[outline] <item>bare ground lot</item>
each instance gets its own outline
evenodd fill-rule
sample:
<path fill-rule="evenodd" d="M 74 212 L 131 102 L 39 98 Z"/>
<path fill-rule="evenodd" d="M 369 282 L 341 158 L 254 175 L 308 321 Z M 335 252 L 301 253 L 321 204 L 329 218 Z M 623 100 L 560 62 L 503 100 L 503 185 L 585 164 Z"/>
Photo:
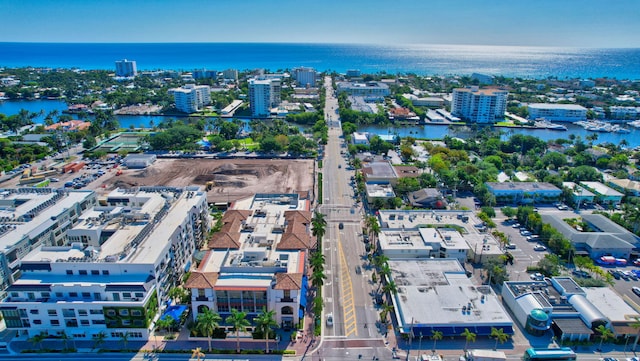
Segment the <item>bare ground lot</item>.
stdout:
<path fill-rule="evenodd" d="M 192 185 L 198 185 L 204 190 L 207 182 L 214 181 L 214 186 L 208 193 L 208 202 L 225 202 L 232 201 L 250 196 L 256 193 L 279 193 L 312 192 L 314 184 L 314 160 L 250 159 L 158 159 L 155 163 L 146 169 L 138 170 L 123 169 L 123 173 L 119 177 L 112 174 L 93 182 L 105 191 L 109 191 L 117 187 L 126 188 L 145 186 L 163 185 L 180 187 Z"/>

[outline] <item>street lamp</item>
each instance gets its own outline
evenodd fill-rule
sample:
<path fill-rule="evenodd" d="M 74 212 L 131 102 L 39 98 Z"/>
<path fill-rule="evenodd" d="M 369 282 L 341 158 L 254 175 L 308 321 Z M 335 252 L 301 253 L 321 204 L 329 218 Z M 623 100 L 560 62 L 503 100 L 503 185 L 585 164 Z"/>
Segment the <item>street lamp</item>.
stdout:
<path fill-rule="evenodd" d="M 420 356 L 421 352 L 421 344 L 423 336 L 422 332 L 420 332 L 419 335 L 419 349 L 418 356 Z"/>

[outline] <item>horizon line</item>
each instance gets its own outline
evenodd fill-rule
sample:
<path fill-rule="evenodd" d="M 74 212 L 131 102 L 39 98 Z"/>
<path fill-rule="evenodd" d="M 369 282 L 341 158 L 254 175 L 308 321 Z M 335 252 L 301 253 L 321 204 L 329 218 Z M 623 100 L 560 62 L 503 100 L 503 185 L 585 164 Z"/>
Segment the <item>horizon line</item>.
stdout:
<path fill-rule="evenodd" d="M 299 45 L 338 45 L 361 46 L 389 46 L 393 47 L 414 46 L 430 46 L 469 47 L 476 47 L 480 48 L 485 47 L 522 48 L 540 48 L 563 49 L 640 49 L 640 46 L 612 47 L 582 46 L 554 45 L 524 45 L 502 44 L 470 44 L 448 43 L 395 43 L 355 42 L 298 42 L 276 41 L 190 41 L 186 42 L 168 41 L 99 41 L 95 42 L 77 41 L 0 41 L 0 44 L 50 44 L 81 45 L 119 45 L 150 44 L 159 45 L 163 44 L 172 45 L 183 44 L 187 45 L 200 44 L 237 44 L 254 45 L 258 44 Z"/>

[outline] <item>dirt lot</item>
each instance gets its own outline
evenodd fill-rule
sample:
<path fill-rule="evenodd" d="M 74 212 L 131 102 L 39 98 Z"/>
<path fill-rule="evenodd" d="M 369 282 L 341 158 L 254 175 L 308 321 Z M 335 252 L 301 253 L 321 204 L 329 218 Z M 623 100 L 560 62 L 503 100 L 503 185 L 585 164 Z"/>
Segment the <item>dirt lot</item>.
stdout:
<path fill-rule="evenodd" d="M 313 170 L 314 164 L 313 160 L 230 159 L 221 160 L 215 159 L 159 159 L 151 166 L 142 170 L 131 170 L 123 169 L 123 173 L 119 176 L 115 176 L 113 171 L 94 182 L 94 186 L 102 191 L 110 191 L 116 187 L 123 188 L 151 185 L 185 186 L 192 185 L 198 185 L 204 189 L 207 182 L 214 181 L 213 189 L 208 192 L 208 202 L 221 202 L 232 201 L 249 196 L 255 193 L 291 193 L 301 191 L 312 191 L 314 180 Z"/>

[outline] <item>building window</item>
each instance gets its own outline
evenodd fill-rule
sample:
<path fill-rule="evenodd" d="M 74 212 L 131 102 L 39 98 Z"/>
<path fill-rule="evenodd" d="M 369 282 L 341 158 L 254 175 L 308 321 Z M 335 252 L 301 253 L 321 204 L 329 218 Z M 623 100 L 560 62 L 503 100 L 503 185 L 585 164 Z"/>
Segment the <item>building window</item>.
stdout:
<path fill-rule="evenodd" d="M 137 327 L 144 327 L 144 323 L 143 320 L 135 319 L 137 320 L 133 320 L 133 325 Z"/>
<path fill-rule="evenodd" d="M 35 314 L 35 315 L 39 314 L 39 310 L 37 309 L 31 309 L 30 312 L 31 314 Z"/>
<path fill-rule="evenodd" d="M 69 275 L 73 275 L 73 271 L 71 270 L 66 270 L 66 274 Z"/>
<path fill-rule="evenodd" d="M 76 292 L 70 292 L 69 295 L 69 297 L 73 298 L 77 298 L 78 297 L 78 293 Z"/>
<path fill-rule="evenodd" d="M 142 298 L 144 297 L 144 293 L 143 293 L 137 292 L 139 293 L 135 293 L 135 297 L 138 298 Z"/>
<path fill-rule="evenodd" d="M 59 326 L 60 324 L 59 320 L 57 320 L 53 319 L 55 320 L 50 320 L 51 327 L 52 326 Z"/>
<path fill-rule="evenodd" d="M 101 315 L 103 314 L 103 310 L 101 309 L 91 309 L 90 312 L 90 314 L 95 315 Z"/>
<path fill-rule="evenodd" d="M 86 275 L 88 274 L 87 270 L 79 270 L 79 275 Z"/>
<path fill-rule="evenodd" d="M 87 298 L 91 298 L 91 293 L 89 292 L 82 292 L 82 298 L 89 299 Z"/>
<path fill-rule="evenodd" d="M 81 316 L 87 316 L 88 314 L 87 310 L 78 310 L 78 315 Z"/>
<path fill-rule="evenodd" d="M 131 310 L 131 315 L 135 317 L 139 317 L 142 316 L 142 311 L 140 310 Z"/>
<path fill-rule="evenodd" d="M 81 320 L 80 323 L 82 326 L 88 326 L 90 325 L 90 321 L 88 320 Z"/>
<path fill-rule="evenodd" d="M 11 292 L 11 297 L 15 297 L 15 298 L 19 297 L 19 293 L 17 292 Z"/>
<path fill-rule="evenodd" d="M 102 270 L 102 274 L 105 275 L 109 275 L 109 271 L 107 270 Z"/>
<path fill-rule="evenodd" d="M 129 316 L 129 310 L 127 309 L 120 309 L 119 312 L 120 316 Z"/>
<path fill-rule="evenodd" d="M 100 272 L 97 270 L 91 270 L 91 275 L 99 275 Z"/>
<path fill-rule="evenodd" d="M 109 311 L 108 309 L 106 313 L 107 315 L 107 316 L 111 317 L 115 317 L 116 315 L 116 314 L 115 310 L 111 309 L 109 309 Z"/>
<path fill-rule="evenodd" d="M 39 319 L 34 319 L 33 322 L 33 324 L 41 325 L 42 323 L 43 322 Z"/>
<path fill-rule="evenodd" d="M 55 293 L 56 297 L 57 298 L 61 298 L 63 297 L 63 293 L 61 292 L 57 292 Z"/>
<path fill-rule="evenodd" d="M 122 295 L 123 299 L 130 299 L 131 297 L 131 293 L 127 292 L 124 292 Z"/>
<path fill-rule="evenodd" d="M 120 294 L 118 293 L 114 293 L 112 294 L 113 296 L 113 300 L 116 301 L 120 301 Z"/>
<path fill-rule="evenodd" d="M 42 292 L 41 295 L 42 298 L 48 298 L 50 297 L 50 293 L 48 292 Z"/>
<path fill-rule="evenodd" d="M 50 309 L 46 312 L 48 312 L 48 316 L 57 316 L 57 311 L 54 309 Z"/>

